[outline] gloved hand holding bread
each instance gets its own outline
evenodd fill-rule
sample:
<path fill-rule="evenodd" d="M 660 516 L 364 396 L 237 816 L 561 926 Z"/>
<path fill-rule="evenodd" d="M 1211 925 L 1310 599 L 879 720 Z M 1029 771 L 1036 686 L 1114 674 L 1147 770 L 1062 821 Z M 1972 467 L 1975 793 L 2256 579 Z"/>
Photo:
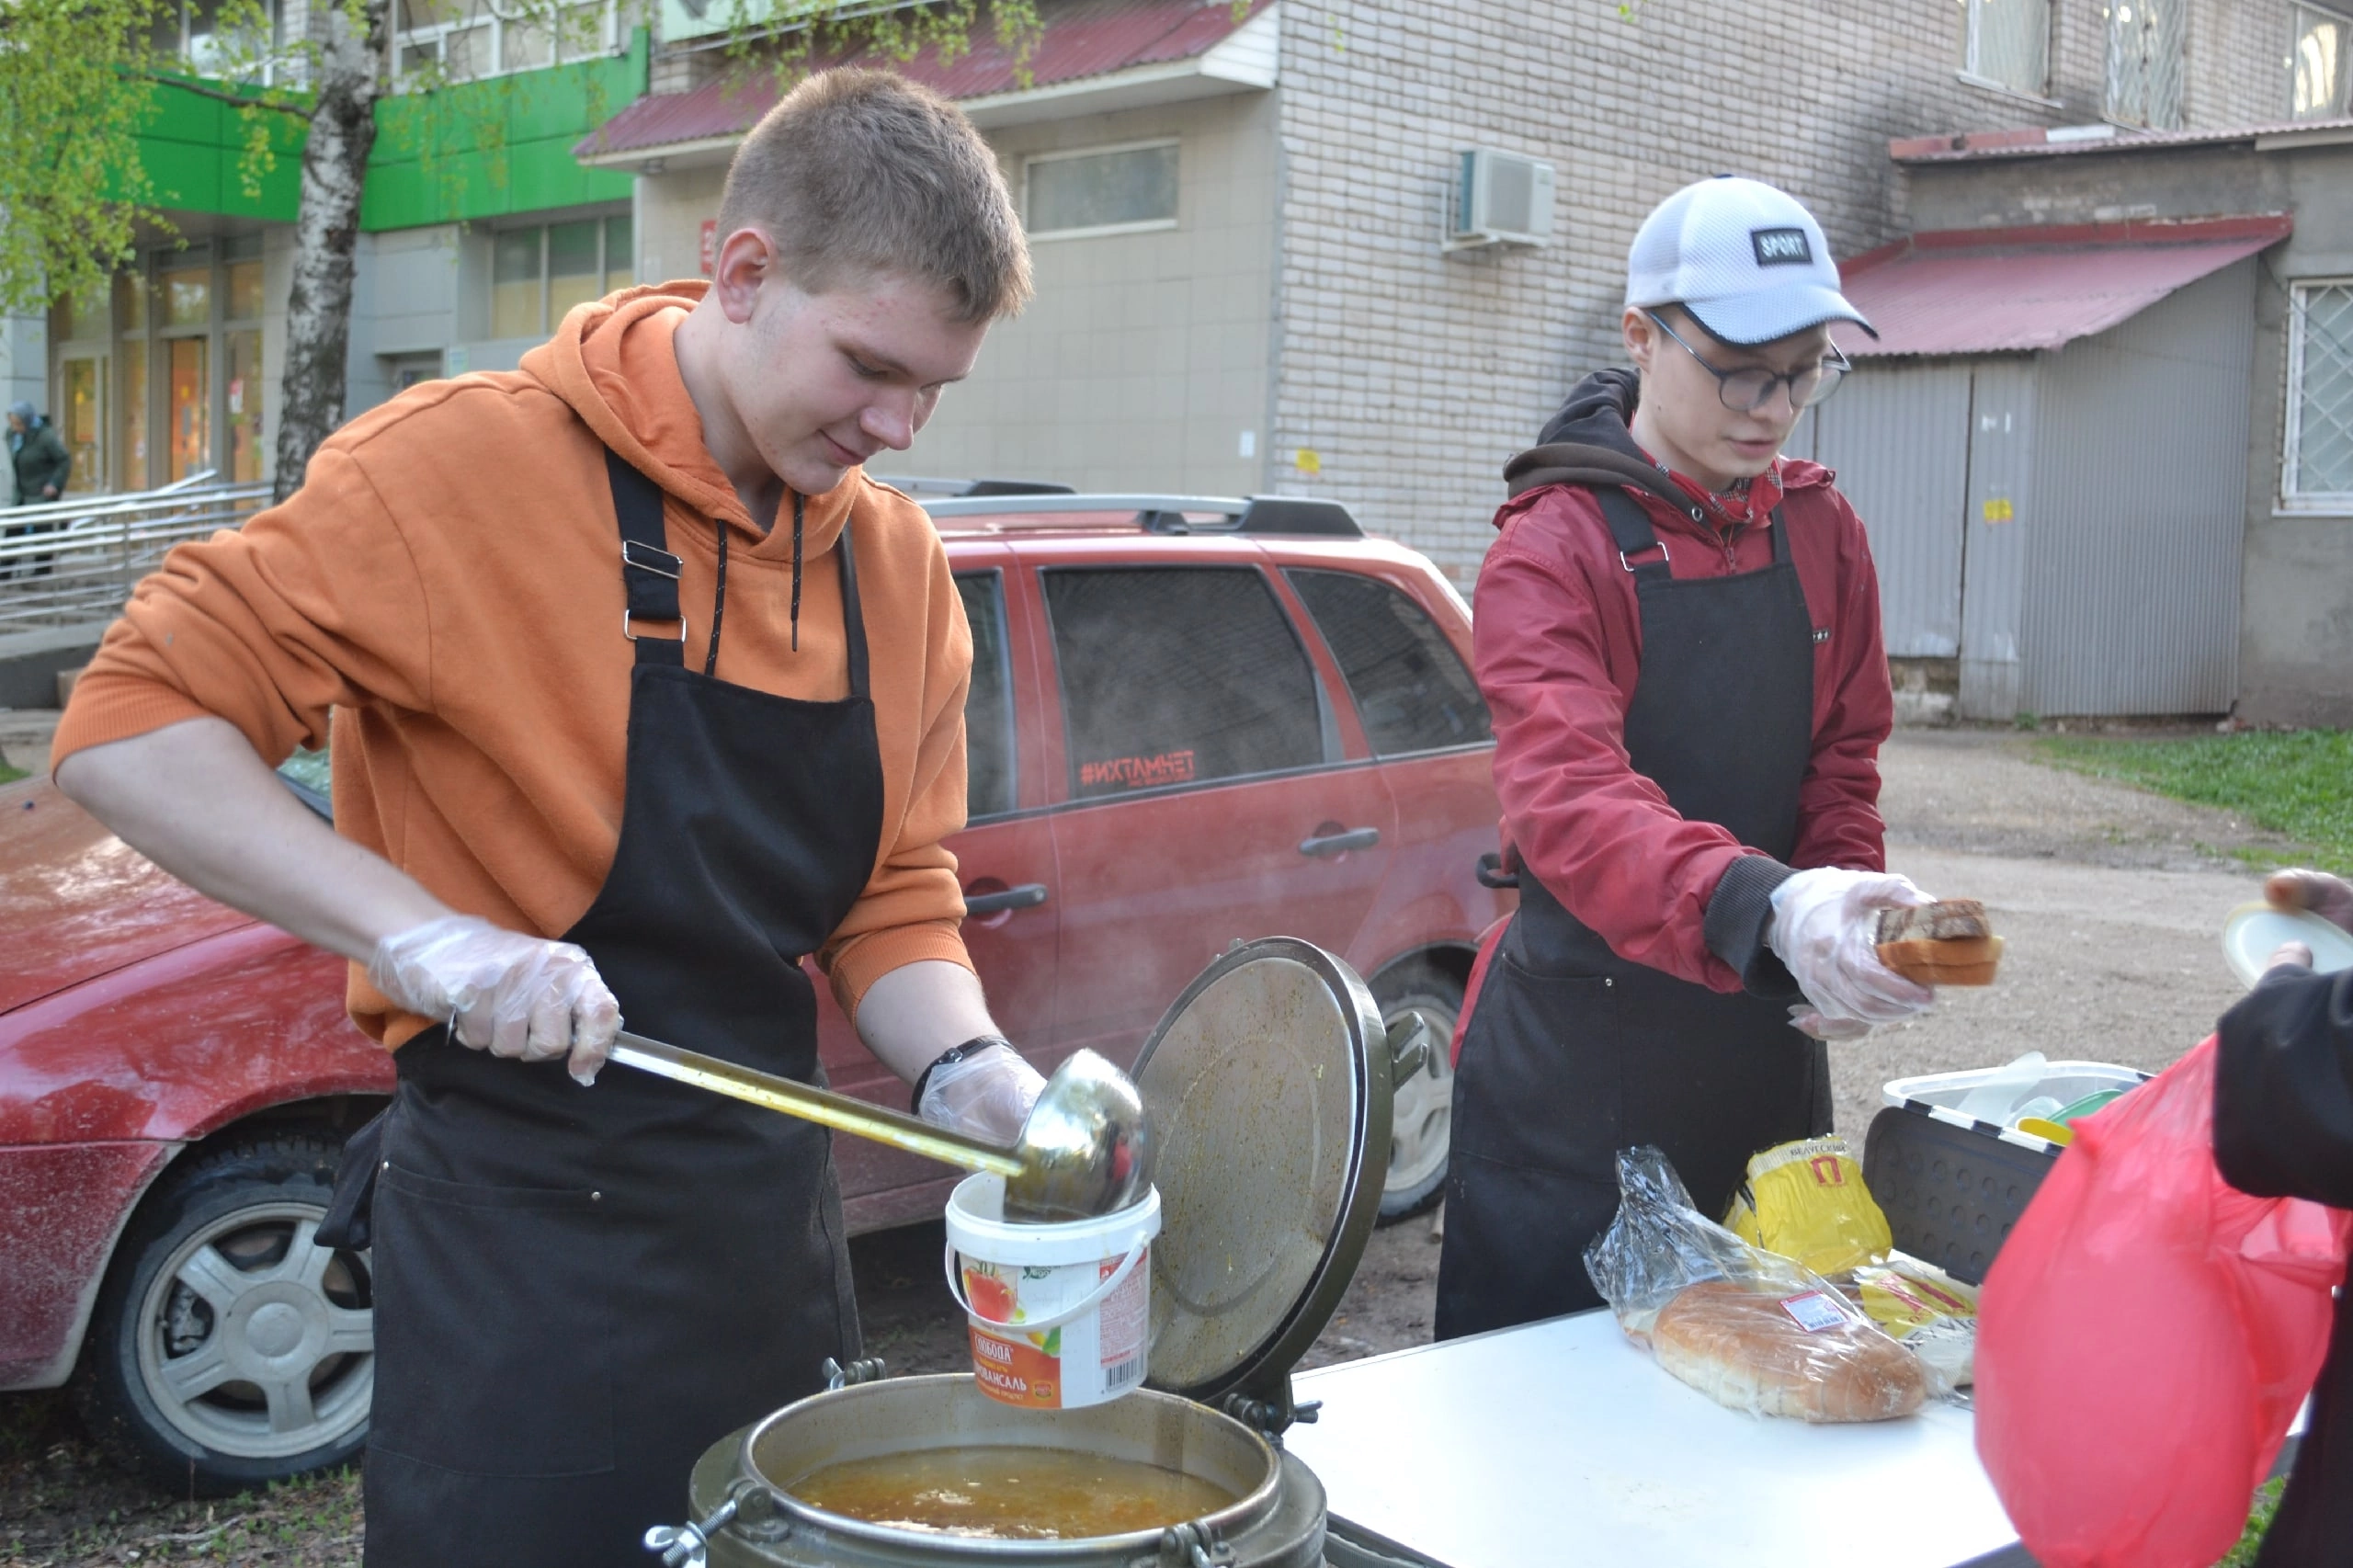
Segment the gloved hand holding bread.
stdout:
<path fill-rule="evenodd" d="M 1784 960 L 1811 1007 L 1792 1009 L 1794 1026 L 1821 1039 L 1852 1039 L 1869 1026 L 1918 1014 L 1932 1003 L 1937 984 L 1990 984 L 2002 951 L 2002 938 L 1992 935 L 1982 903 L 1972 900 L 1935 901 L 1901 875 L 1824 868 L 1798 871 L 1771 893 L 1773 915 L 1766 930 L 1766 943 Z"/>

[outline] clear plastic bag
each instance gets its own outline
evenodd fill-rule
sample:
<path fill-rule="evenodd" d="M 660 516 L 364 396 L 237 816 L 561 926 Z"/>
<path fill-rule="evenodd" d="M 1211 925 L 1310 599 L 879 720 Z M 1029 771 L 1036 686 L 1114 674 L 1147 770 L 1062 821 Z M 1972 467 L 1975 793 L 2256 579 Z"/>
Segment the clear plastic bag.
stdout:
<path fill-rule="evenodd" d="M 2302 1200 L 2252 1198 L 2223 1181 L 2212 1152 L 2216 1042 L 2211 1038 L 2171 1069 L 2085 1121 L 2003 1245 L 1982 1291 L 1975 1385 L 1978 1453 L 2026 1547 L 2046 1568 L 2205 1568 L 2229 1551 L 2329 1347 L 2334 1289 L 2343 1276 L 2353 1216 Z"/>
<path fill-rule="evenodd" d="M 1645 1145 L 1617 1155 L 1621 1200 L 1617 1218 L 1586 1252 L 1587 1272 L 1629 1336 L 1651 1347 L 1664 1369 L 1722 1404 L 1759 1415 L 1779 1415 L 1820 1422 L 1877 1420 L 1909 1415 L 1935 1390 L 1935 1381 L 1921 1359 L 1878 1328 L 1856 1304 L 1797 1262 L 1756 1248 L 1699 1213 L 1662 1151 Z"/>
<path fill-rule="evenodd" d="M 1885 1263 L 1855 1269 L 1851 1282 L 1859 1304 L 1871 1320 L 1924 1360 L 1941 1392 L 1959 1390 L 1972 1383 L 1977 1319 L 1976 1293 L 1972 1288 L 1924 1262 L 1896 1252 Z"/>

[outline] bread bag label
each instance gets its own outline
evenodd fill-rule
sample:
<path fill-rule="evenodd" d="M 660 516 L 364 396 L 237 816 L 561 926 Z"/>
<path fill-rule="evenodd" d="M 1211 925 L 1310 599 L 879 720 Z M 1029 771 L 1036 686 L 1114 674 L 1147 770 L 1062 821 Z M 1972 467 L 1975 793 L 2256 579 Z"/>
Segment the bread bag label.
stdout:
<path fill-rule="evenodd" d="M 1847 1314 L 1839 1302 L 1826 1293 L 1816 1291 L 1786 1298 L 1779 1304 L 1791 1319 L 1809 1333 L 1818 1333 L 1836 1327 L 1848 1321 Z"/>

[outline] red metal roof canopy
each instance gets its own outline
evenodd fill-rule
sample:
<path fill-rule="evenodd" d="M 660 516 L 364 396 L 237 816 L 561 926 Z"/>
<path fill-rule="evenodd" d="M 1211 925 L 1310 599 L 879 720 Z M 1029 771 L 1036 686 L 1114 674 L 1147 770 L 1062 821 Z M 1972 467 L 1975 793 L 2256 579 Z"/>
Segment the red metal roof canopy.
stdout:
<path fill-rule="evenodd" d="M 1268 0 L 1066 0 L 1042 9 L 1043 28 L 1028 62 L 1029 81 L 1023 82 L 1016 51 L 997 43 L 984 10 L 967 52 L 944 64 L 931 47 L 903 63 L 860 51 L 815 59 L 813 65 L 870 64 L 893 69 L 957 100 L 1038 87 L 1047 87 L 1142 66 L 1194 59 L 1214 48 L 1272 3 Z M 774 74 L 754 67 L 740 78 L 720 78 L 684 94 L 649 95 L 626 108 L 574 149 L 576 156 L 594 158 L 744 134 L 778 100 Z"/>
<path fill-rule="evenodd" d="M 1836 334 L 1841 347 L 1854 358 L 2048 350 L 2117 325 L 2176 290 L 2287 237 L 2293 222 L 2286 213 L 2179 222 L 2151 222 L 2081 226 L 1925 233 L 1857 257 L 1843 269 L 1843 291 L 1881 334 L 1876 342 L 1851 327 Z"/>

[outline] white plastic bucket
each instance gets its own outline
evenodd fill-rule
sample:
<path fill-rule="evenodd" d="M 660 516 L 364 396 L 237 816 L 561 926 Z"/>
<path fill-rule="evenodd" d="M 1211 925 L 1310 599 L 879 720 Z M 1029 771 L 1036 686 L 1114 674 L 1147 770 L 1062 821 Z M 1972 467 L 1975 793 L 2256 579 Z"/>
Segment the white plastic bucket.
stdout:
<path fill-rule="evenodd" d="M 1004 1220 L 1004 1178 L 983 1172 L 967 1177 L 952 1190 L 946 1210 L 946 1269 L 951 1292 L 967 1312 L 972 1358 L 979 1388 L 1003 1403 L 1033 1409 L 1071 1409 L 1108 1403 L 1141 1385 L 1145 1375 L 1149 1304 L 1149 1248 L 1162 1223 L 1157 1189 L 1129 1209 L 1090 1220 L 1042 1224 L 1012 1223 Z"/>

